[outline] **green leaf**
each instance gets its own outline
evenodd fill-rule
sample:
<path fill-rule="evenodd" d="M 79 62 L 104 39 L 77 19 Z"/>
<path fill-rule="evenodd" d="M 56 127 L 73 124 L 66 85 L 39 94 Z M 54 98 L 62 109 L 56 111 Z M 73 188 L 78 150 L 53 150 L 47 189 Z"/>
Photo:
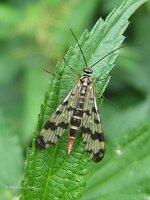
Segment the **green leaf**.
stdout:
<path fill-rule="evenodd" d="M 38 199 L 42 200 L 47 199 L 80 199 L 81 196 L 85 188 L 86 178 L 93 165 L 84 150 L 80 132 L 77 139 L 71 156 L 66 156 L 66 150 L 68 138 L 68 132 L 66 132 L 61 140 L 55 145 L 48 149 L 43 151 L 37 150 L 36 145 L 36 139 L 41 129 L 43 124 L 53 112 L 59 103 L 71 88 L 75 81 L 77 81 L 73 72 L 63 63 L 57 65 L 56 72 L 56 76 L 51 78 L 49 86 L 45 96 L 44 104 L 42 105 L 36 130 L 35 129 L 34 135 L 33 146 L 27 150 L 27 158 L 25 170 L 25 177 L 22 183 L 23 188 L 21 191 L 21 199 Z M 123 2 L 119 8 L 113 10 L 104 22 L 102 19 L 99 19 L 90 33 L 86 30 L 80 39 L 80 43 L 89 65 L 91 65 L 107 53 L 120 46 L 124 39 L 123 34 L 129 23 L 128 19 L 135 10 L 147 0 L 129 0 Z M 85 65 L 80 51 L 76 44 L 75 47 L 71 47 L 65 56 L 69 64 L 74 68 L 81 73 Z M 119 52 L 116 51 L 94 67 L 94 76 L 106 77 L 114 65 L 113 63 Z M 103 92 L 109 80 L 105 80 L 103 84 L 100 82 L 97 84 L 100 90 Z M 71 79 L 66 79 L 64 75 L 69 75 Z M 107 151 L 106 153 L 106 159 L 107 157 Z"/>

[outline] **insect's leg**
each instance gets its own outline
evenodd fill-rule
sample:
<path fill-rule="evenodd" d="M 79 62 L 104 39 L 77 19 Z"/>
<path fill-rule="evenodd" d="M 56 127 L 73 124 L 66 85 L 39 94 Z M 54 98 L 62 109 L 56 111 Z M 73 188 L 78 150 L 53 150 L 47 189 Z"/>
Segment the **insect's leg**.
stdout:
<path fill-rule="evenodd" d="M 61 79 L 61 76 L 59 74 L 55 73 L 53 73 L 45 69 L 43 71 L 47 72 L 48 73 L 54 77 L 55 78 Z"/>
<path fill-rule="evenodd" d="M 98 92 L 96 93 L 100 94 L 100 98 L 101 97 L 107 101 L 110 102 L 103 94 L 103 93 L 105 89 L 105 86 L 106 88 L 105 84 L 102 85 L 102 89 L 101 90 L 98 86 L 98 84 L 96 84 L 96 81 L 99 82 L 97 81 L 103 81 L 101 82 L 106 81 L 106 86 L 107 84 L 109 82 L 110 78 L 110 76 L 107 76 L 103 78 L 100 78 L 100 76 L 96 77 L 95 77 L 94 85 L 96 89 Z"/>
<path fill-rule="evenodd" d="M 101 81 L 103 82 L 111 78 L 110 77 L 109 75 L 108 75 L 102 78 L 101 79 L 101 75 L 97 77 L 95 77 L 92 79 L 96 82 Z"/>
<path fill-rule="evenodd" d="M 42 70 L 44 71 L 54 76 L 55 76 L 55 74 L 45 69 Z"/>
<path fill-rule="evenodd" d="M 102 78 L 100 77 L 102 76 L 94 77 L 93 78 L 93 82 L 96 89 L 97 87 L 97 90 L 100 94 L 100 96 L 104 97 L 105 100 L 104 94 L 103 96 L 104 89 L 105 91 L 106 86 L 109 82 L 110 80 L 110 76 L 108 75 Z M 98 82 L 100 81 L 104 84 L 102 84 L 102 89 L 100 90 L 98 86 L 99 85 L 95 83 Z M 106 83 L 103 83 L 104 82 Z"/>
<path fill-rule="evenodd" d="M 98 84 L 97 84 L 94 82 L 94 86 L 95 86 L 97 92 L 98 91 L 97 93 L 99 93 L 101 98 L 101 97 L 107 101 L 108 102 L 112 105 L 117 107 L 118 106 L 112 103 L 112 102 L 106 98 L 103 94 L 104 91 L 105 90 L 106 86 L 110 79 L 110 76 L 108 76 L 102 79 L 101 80 L 104 80 L 105 78 L 106 84 L 103 85 L 102 89 L 100 90 L 100 88 L 98 87 Z M 97 80 L 97 77 L 96 77 L 96 80 Z M 107 81 L 106 78 L 107 78 Z M 100 80 L 100 79 L 99 80 Z"/>
<path fill-rule="evenodd" d="M 110 79 L 110 76 L 108 75 L 102 78 L 101 79 L 101 75 L 97 77 L 93 77 L 93 83 L 96 89 L 96 92 L 97 90 L 100 95 L 100 97 L 104 97 L 102 98 L 104 99 L 109 102 L 109 101 L 103 94 L 103 93 L 105 90 L 106 86 L 108 83 Z M 105 84 L 102 84 L 102 89 L 101 90 L 99 89 L 98 84 L 95 83 L 100 81 L 103 82 L 105 82 Z"/>
<path fill-rule="evenodd" d="M 77 76 L 73 76 L 65 75 L 61 78 L 64 79 L 69 79 L 77 77 L 75 78 L 79 79 L 79 77 Z"/>
<path fill-rule="evenodd" d="M 75 72 L 75 75 L 76 73 L 78 80 L 81 76 L 74 68 L 70 66 L 68 62 L 66 61 L 65 57 L 63 58 L 68 67 L 74 72 Z M 44 71 L 50 74 L 55 77 L 56 77 L 56 74 L 53 73 L 45 69 L 42 71 Z M 64 75 L 63 78 L 67 79 L 65 78 L 71 78 L 71 76 Z M 73 78 L 75 77 L 74 75 Z"/>
<path fill-rule="evenodd" d="M 103 95 L 102 91 L 98 88 L 100 87 L 96 87 L 96 89 L 100 95 L 100 97 L 101 97 L 107 101 L 107 102 L 112 103 Z"/>

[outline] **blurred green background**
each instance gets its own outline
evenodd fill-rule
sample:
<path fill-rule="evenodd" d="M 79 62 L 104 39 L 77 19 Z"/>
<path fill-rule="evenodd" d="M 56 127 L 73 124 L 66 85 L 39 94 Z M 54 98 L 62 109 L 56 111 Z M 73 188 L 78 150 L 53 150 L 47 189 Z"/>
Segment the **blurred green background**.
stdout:
<path fill-rule="evenodd" d="M 68 28 L 73 29 L 78 38 L 86 28 L 90 30 L 96 22 L 99 17 L 105 19 L 107 15 L 115 6 L 119 5 L 122 0 L 63 0 L 44 0 L 46 1 L 24 0 L 20 1 L 16 0 L 2 0 L 0 3 L 0 94 L 0 154 L 1 158 L 0 169 L 0 199 L 12 199 L 17 195 L 20 183 L 23 177 L 23 175 L 26 147 L 31 145 L 33 128 L 35 128 L 37 120 L 37 116 L 40 110 L 40 106 L 43 101 L 45 91 L 47 87 L 49 75 L 43 72 L 43 68 L 53 72 L 58 61 L 61 61 L 65 53 L 74 40 Z M 102 113 L 105 131 L 106 133 L 111 134 L 111 140 L 115 142 L 115 132 L 125 133 L 148 121 L 150 109 L 149 105 L 150 89 L 150 67 L 149 69 L 150 58 L 149 54 L 150 50 L 150 3 L 146 3 L 141 7 L 136 12 L 130 19 L 131 22 L 125 34 L 126 37 L 125 44 L 140 44 L 144 46 L 140 47 L 128 47 L 122 50 L 116 62 L 116 66 L 111 74 L 112 77 L 109 85 L 105 93 L 105 97 L 118 106 L 113 106 L 104 101 L 102 108 Z"/>

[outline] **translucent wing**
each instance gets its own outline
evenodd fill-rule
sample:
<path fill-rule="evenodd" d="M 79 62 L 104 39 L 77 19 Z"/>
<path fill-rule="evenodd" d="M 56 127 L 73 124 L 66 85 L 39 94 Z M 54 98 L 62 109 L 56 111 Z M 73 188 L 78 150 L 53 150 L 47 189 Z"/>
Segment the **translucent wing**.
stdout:
<path fill-rule="evenodd" d="M 83 141 L 85 145 L 85 149 L 88 154 L 93 161 L 98 162 L 103 158 L 104 154 L 104 137 L 102 129 L 102 126 L 96 101 L 94 89 L 93 89 L 92 85 L 89 85 L 88 88 L 87 95 L 84 107 L 83 122 L 82 124 L 83 128 Z"/>
<path fill-rule="evenodd" d="M 58 107 L 54 113 L 45 124 L 43 128 L 38 137 L 37 144 L 37 145 L 40 149 L 44 149 L 49 147 L 52 143 L 53 144 L 57 143 L 58 139 L 60 139 L 67 128 L 69 124 L 70 120 L 77 102 L 78 96 L 79 98 L 80 86 L 81 84 L 78 82 L 72 89 L 66 97 Z"/>

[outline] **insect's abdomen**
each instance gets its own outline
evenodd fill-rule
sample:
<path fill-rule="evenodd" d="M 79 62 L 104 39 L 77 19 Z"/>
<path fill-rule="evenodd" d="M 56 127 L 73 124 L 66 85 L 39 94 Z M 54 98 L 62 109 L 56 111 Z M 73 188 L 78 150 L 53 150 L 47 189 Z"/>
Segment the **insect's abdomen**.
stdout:
<path fill-rule="evenodd" d="M 81 92 L 74 111 L 73 115 L 71 119 L 70 126 L 70 135 L 69 139 L 68 150 L 67 149 L 68 154 L 70 154 L 73 147 L 74 141 L 76 137 L 78 130 L 80 127 L 82 123 L 83 111 L 83 109 L 85 101 L 86 92 L 87 88 L 86 86 L 82 86 L 81 88 Z"/>

